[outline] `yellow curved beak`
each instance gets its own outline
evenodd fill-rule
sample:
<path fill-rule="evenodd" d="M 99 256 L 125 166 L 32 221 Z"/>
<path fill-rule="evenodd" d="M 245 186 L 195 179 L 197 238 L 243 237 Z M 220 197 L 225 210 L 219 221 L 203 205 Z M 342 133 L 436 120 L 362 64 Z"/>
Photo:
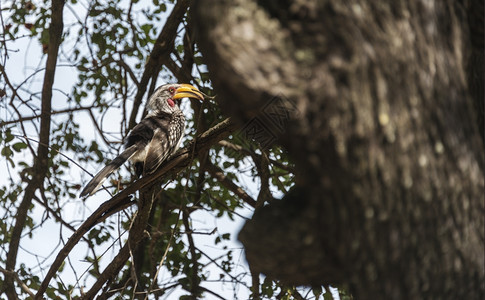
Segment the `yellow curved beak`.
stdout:
<path fill-rule="evenodd" d="M 189 98 L 193 98 L 201 100 L 205 99 L 204 98 L 203 94 L 195 87 L 189 84 L 181 84 L 181 85 L 176 91 L 173 97 L 173 99 Z"/>

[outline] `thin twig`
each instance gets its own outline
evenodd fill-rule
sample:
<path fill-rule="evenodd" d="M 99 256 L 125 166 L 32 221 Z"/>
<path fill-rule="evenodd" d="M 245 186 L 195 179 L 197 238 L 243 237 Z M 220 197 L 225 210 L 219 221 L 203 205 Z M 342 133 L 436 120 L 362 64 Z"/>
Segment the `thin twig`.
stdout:
<path fill-rule="evenodd" d="M 189 244 L 189 250 L 191 258 L 192 264 L 192 275 L 190 279 L 191 281 L 190 290 L 192 297 L 197 298 L 198 296 L 198 292 L 200 288 L 199 284 L 200 280 L 198 276 L 198 266 L 199 266 L 197 258 L 196 250 L 190 226 L 189 219 L 189 214 L 184 210 L 182 214 L 183 223 L 186 230 L 185 234 L 186 234 Z"/>
<path fill-rule="evenodd" d="M 245 154 L 245 156 L 257 157 L 261 156 L 260 155 L 253 152 L 248 149 L 236 144 L 230 142 L 226 140 L 219 141 L 219 145 L 234 150 L 243 154 Z M 269 160 L 272 164 L 281 169 L 287 171 L 291 173 L 295 173 L 295 172 L 294 168 L 290 165 L 286 165 L 282 163 L 279 161 L 269 158 Z"/>
<path fill-rule="evenodd" d="M 148 292 L 146 295 L 145 300 L 149 299 L 148 298 L 149 293 L 152 291 L 158 277 L 160 271 L 167 256 L 169 248 L 170 248 L 177 228 L 179 220 L 180 220 L 181 210 L 179 210 L 179 213 L 174 227 L 171 233 L 170 238 L 168 242 L 163 255 L 161 259 L 157 268 L 157 270 L 148 290 Z"/>
<path fill-rule="evenodd" d="M 23 282 L 15 271 L 12 271 L 6 270 L 1 267 L 0 268 L 0 272 L 2 272 L 5 276 L 13 278 L 20 286 L 25 292 L 29 294 L 29 296 L 33 298 L 34 297 L 34 293 L 30 290 L 28 286 Z"/>
<path fill-rule="evenodd" d="M 216 179 L 224 186 L 232 192 L 241 199 L 251 206 L 256 207 L 257 202 L 240 187 L 238 186 L 231 180 L 226 176 L 223 170 L 213 164 L 208 160 L 206 164 L 206 169 L 212 177 Z"/>
<path fill-rule="evenodd" d="M 22 122 L 30 121 L 41 117 L 41 115 L 32 115 L 34 116 L 22 117 L 18 119 L 7 121 L 1 121 L 0 123 L 0 127 L 2 127 L 11 124 Z M 88 107 L 75 107 L 77 108 L 71 108 L 57 111 L 53 111 L 49 114 L 52 116 L 53 115 L 68 113 L 75 112 L 75 111 L 88 110 L 92 108 Z"/>

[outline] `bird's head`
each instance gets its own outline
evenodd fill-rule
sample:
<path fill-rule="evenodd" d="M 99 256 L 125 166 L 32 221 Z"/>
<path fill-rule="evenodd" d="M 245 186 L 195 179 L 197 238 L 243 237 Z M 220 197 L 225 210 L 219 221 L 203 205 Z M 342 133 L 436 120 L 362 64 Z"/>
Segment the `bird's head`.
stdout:
<path fill-rule="evenodd" d="M 148 109 L 154 111 L 162 111 L 170 113 L 174 111 L 179 109 L 179 103 L 181 98 L 193 98 L 201 100 L 205 99 L 204 98 L 204 94 L 200 92 L 197 88 L 189 84 L 166 84 L 157 88 L 154 92 L 150 98 L 148 102 Z"/>

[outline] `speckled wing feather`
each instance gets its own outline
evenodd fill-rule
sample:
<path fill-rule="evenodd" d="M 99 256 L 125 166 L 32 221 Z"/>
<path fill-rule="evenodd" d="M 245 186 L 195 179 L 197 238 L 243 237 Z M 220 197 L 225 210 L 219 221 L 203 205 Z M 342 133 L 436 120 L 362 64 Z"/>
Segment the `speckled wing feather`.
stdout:
<path fill-rule="evenodd" d="M 155 131 L 152 139 L 148 145 L 144 165 L 144 173 L 147 174 L 153 173 L 160 165 L 176 151 L 181 141 L 185 128 L 185 118 L 181 112 L 176 114 L 173 114 L 168 126 L 158 127 Z"/>
<path fill-rule="evenodd" d="M 149 174 L 155 171 L 160 165 L 168 156 L 170 153 L 170 144 L 167 138 L 167 135 L 165 129 L 156 129 L 153 138 L 148 145 L 144 165 L 144 173 Z"/>

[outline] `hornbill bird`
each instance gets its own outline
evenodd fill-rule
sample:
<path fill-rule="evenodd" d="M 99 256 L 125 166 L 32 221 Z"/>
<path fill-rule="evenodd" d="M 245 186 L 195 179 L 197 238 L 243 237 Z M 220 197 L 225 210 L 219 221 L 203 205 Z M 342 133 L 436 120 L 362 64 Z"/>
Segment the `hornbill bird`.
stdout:
<path fill-rule="evenodd" d="M 166 84 L 157 88 L 149 99 L 147 105 L 148 113 L 130 132 L 125 141 L 125 150 L 94 176 L 81 192 L 80 197 L 83 198 L 90 196 L 96 192 L 107 177 L 120 167 L 125 161 L 129 160 L 134 163 L 137 176 L 153 173 L 161 164 L 177 150 L 184 134 L 185 126 L 185 118 L 177 103 L 181 98 L 192 98 L 203 100 L 204 96 L 198 89 L 191 85 L 187 84 Z"/>

